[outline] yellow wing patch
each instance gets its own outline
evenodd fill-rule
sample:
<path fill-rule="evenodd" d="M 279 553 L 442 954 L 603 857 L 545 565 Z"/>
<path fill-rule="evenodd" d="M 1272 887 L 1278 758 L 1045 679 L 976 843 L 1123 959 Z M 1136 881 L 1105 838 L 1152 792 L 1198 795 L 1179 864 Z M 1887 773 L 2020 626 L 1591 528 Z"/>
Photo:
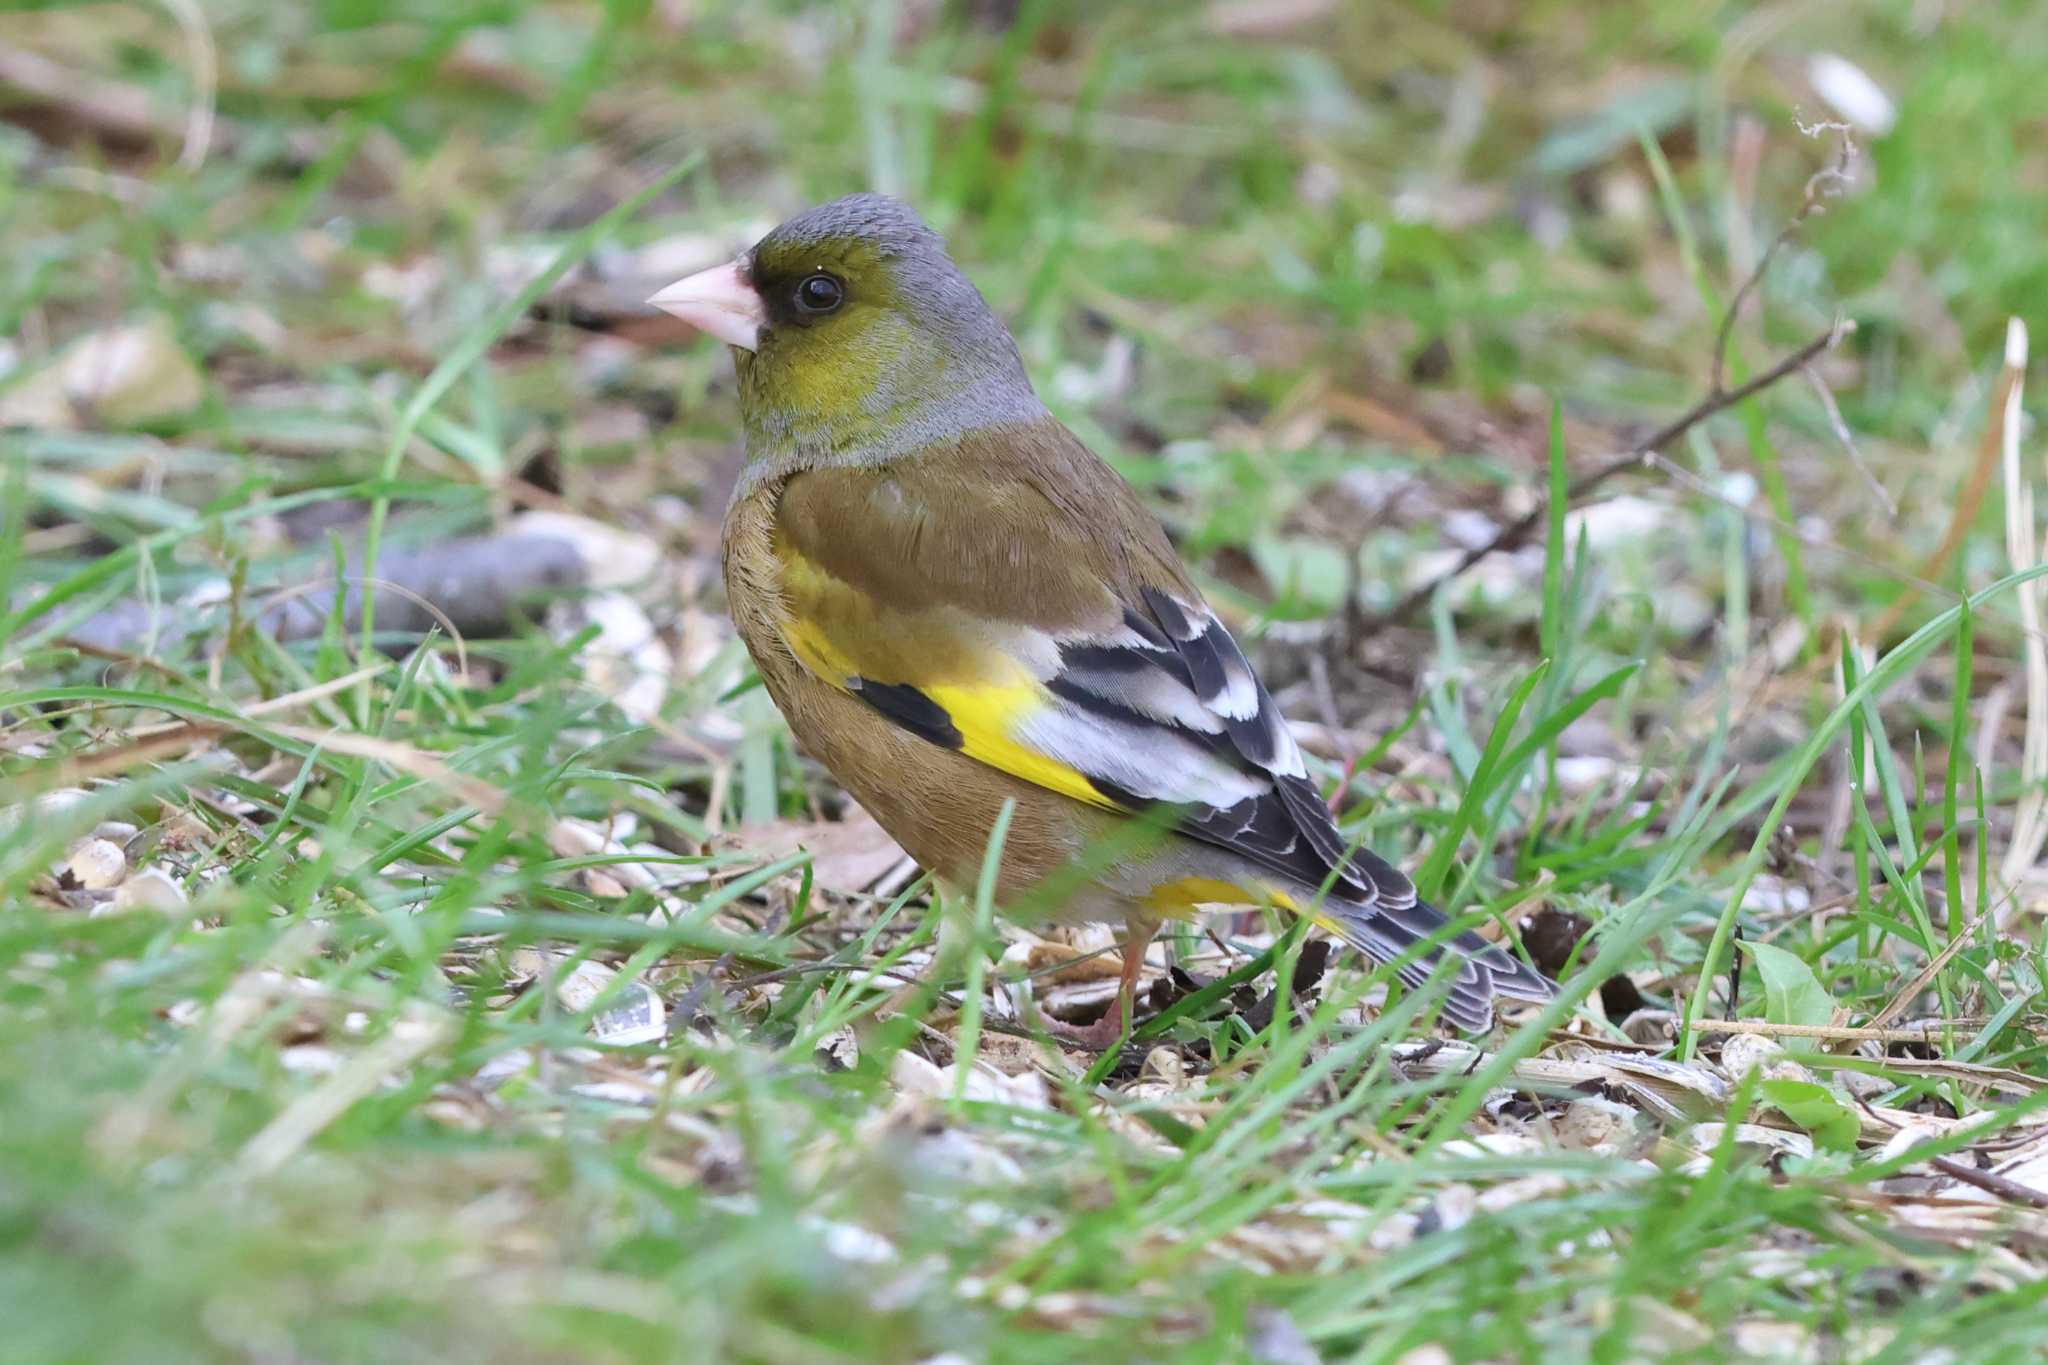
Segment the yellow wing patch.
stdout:
<path fill-rule="evenodd" d="M 852 660 L 837 647 L 818 622 L 793 617 L 783 623 L 781 633 L 792 652 L 806 669 L 836 687 L 843 687 L 858 671 Z"/>
<path fill-rule="evenodd" d="M 1026 746 L 1012 737 L 1018 720 L 1037 707 L 1049 704 L 1049 695 L 1036 681 L 1006 686 L 936 686 L 919 689 L 946 712 L 962 737 L 961 751 L 975 759 L 1024 780 L 1085 803 L 1108 809 L 1120 809 L 1075 768 Z"/>
<path fill-rule="evenodd" d="M 1199 877 L 1185 877 L 1155 885 L 1144 898 L 1145 909 L 1169 918 L 1192 918 L 1200 906 L 1207 904 L 1257 904 L 1261 898 L 1257 893 L 1229 882 Z"/>
<path fill-rule="evenodd" d="M 913 687 L 945 712 L 961 737 L 960 751 L 989 766 L 1075 800 L 1106 809 L 1121 809 L 1076 769 L 1015 739 L 1018 723 L 1034 709 L 1052 704 L 1049 692 L 1020 663 L 944 612 L 893 613 L 784 544 L 778 546 L 786 612 L 780 631 L 793 654 L 812 674 L 844 690 L 855 677 L 879 684 Z"/>

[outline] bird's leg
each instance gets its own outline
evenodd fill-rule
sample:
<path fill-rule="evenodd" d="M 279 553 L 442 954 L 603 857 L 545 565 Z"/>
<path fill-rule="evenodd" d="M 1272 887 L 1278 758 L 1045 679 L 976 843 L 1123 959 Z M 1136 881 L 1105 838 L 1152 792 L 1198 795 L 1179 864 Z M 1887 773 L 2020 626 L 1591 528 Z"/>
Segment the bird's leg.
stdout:
<path fill-rule="evenodd" d="M 1063 1041 L 1094 1051 L 1103 1051 L 1116 1044 L 1129 1030 L 1133 1022 L 1135 985 L 1148 947 L 1159 927 L 1156 923 L 1127 925 L 1128 932 L 1122 948 L 1122 960 L 1117 997 L 1114 1007 L 1090 1025 L 1074 1025 L 1046 1018 L 1045 1022 L 1050 1032 Z"/>

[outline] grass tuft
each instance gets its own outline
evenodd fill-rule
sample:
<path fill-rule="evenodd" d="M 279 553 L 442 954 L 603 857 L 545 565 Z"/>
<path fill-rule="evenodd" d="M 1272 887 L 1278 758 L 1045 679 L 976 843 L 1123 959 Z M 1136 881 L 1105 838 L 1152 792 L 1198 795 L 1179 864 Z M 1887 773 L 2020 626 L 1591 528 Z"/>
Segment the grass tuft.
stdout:
<path fill-rule="evenodd" d="M 2047 1347 L 2048 1057 L 2040 852 L 2048 834 L 2048 677 L 2022 310 L 2048 293 L 2043 12 L 1892 4 L 1779 20 L 1706 7 L 1239 5 L 674 5 L 217 4 L 26 7 L 0 51 L 0 1031 L 0 1321 L 21 1360 L 978 1360 L 2027 1359 Z M 926 211 L 1015 333 L 1049 406 L 1142 488 L 1291 717 L 1347 838 L 1412 869 L 1424 894 L 1561 981 L 1561 998 L 1466 1040 L 1437 1027 L 1435 994 L 1256 914 L 1176 928 L 1148 958 L 1128 1049 L 1096 1058 L 1056 1048 L 1028 1020 L 1089 1021 L 1112 999 L 1113 945 L 995 904 L 999 828 L 974 896 L 949 904 L 791 742 L 723 614 L 716 525 L 740 464 L 729 360 L 640 302 L 804 204 L 863 187 L 896 191 Z M 1843 62 L 1887 96 L 1892 125 L 1817 139 L 1798 130 L 1842 101 Z M 1705 395 L 1699 416 L 1646 460 L 1628 454 Z"/>

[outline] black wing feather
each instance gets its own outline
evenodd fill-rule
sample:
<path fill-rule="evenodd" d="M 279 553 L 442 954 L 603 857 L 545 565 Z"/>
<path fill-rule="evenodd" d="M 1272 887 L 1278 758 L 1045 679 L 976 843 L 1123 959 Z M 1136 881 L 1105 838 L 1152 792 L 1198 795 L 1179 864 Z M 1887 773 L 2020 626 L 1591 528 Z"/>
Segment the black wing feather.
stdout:
<path fill-rule="evenodd" d="M 886 684 L 854 676 L 846 681 L 848 690 L 884 716 L 911 733 L 945 748 L 957 750 L 963 746 L 964 738 L 947 711 L 916 687 L 905 684 Z"/>
<path fill-rule="evenodd" d="M 1082 764 L 1081 770 L 1106 799 L 1135 813 L 1170 804 L 1178 832 L 1228 851 L 1298 888 L 1328 888 L 1318 920 L 1366 954 L 1383 961 L 1415 954 L 1397 973 L 1411 987 L 1427 982 L 1446 951 L 1464 959 L 1446 989 L 1443 1016 L 1464 1028 L 1482 1028 L 1490 1021 L 1490 997 L 1496 992 L 1527 999 L 1548 999 L 1551 986 L 1522 963 L 1469 931 L 1423 949 L 1446 923 L 1399 870 L 1368 850 L 1350 850 L 1306 772 L 1277 706 L 1223 626 L 1211 615 L 1148 588 L 1144 610 L 1126 609 L 1122 639 L 1092 638 L 1061 643 L 1059 671 L 1044 684 L 1059 704 L 1116 728 L 1171 739 L 1220 758 L 1262 790 L 1226 806 L 1146 796 Z M 916 687 L 854 678 L 848 690 L 896 724 L 942 747 L 960 749 L 963 735 L 945 709 Z M 1164 715 L 1161 697 L 1178 698 L 1175 716 Z"/>
<path fill-rule="evenodd" d="M 1373 855 L 1346 858 L 1347 846 L 1319 794 L 1305 776 L 1283 769 L 1284 718 L 1230 634 L 1210 612 L 1199 617 L 1164 592 L 1147 588 L 1142 595 L 1156 622 L 1144 649 L 1126 651 L 1178 674 L 1212 710 L 1236 686 L 1248 689 L 1254 703 L 1245 716 L 1217 712 L 1234 757 L 1244 771 L 1257 773 L 1271 782 L 1272 791 L 1229 808 L 1191 807 L 1182 815 L 1182 827 L 1188 834 L 1218 844 L 1310 887 L 1331 881 L 1335 896 L 1412 905 L 1414 888 L 1403 874 Z M 1285 761 L 1298 765 L 1291 739 L 1286 740 Z M 1153 643 L 1163 636 L 1170 649 Z"/>
<path fill-rule="evenodd" d="M 1223 625 L 1205 611 L 1199 616 L 1166 594 L 1148 588 L 1143 595 L 1152 620 L 1127 610 L 1126 623 L 1143 644 L 1133 646 L 1085 645 L 1062 655 L 1080 670 L 1130 674 L 1149 668 L 1165 670 L 1213 708 L 1228 695 L 1234 676 L 1248 680 L 1256 704 L 1241 718 L 1217 709 L 1222 735 L 1181 733 L 1204 741 L 1270 781 L 1271 791 L 1228 807 L 1185 805 L 1177 810 L 1177 828 L 1184 834 L 1219 846 L 1302 885 L 1330 888 L 1323 907 L 1330 925 L 1355 946 L 1381 961 L 1397 958 L 1439 933 L 1446 921 L 1439 912 L 1419 899 L 1411 879 L 1368 849 L 1350 849 L 1313 784 L 1283 765 L 1298 762 L 1276 705 Z M 1445 996 L 1444 1014 L 1462 1027 L 1479 1028 L 1490 1022 L 1489 999 L 1494 992 L 1537 1001 L 1552 997 L 1551 984 L 1513 956 L 1467 930 L 1417 955 L 1399 974 L 1412 987 L 1427 981 L 1445 950 L 1465 959 Z M 1107 707 L 1125 719 L 1146 719 L 1077 685 L 1090 707 Z"/>

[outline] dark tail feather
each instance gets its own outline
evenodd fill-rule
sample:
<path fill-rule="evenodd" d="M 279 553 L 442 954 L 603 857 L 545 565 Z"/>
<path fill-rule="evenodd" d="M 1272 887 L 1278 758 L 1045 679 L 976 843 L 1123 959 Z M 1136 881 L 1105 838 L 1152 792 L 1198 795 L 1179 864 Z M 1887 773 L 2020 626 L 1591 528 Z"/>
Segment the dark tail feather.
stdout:
<path fill-rule="evenodd" d="M 1556 996 L 1556 986 L 1528 965 L 1470 931 L 1462 931 L 1414 955 L 1397 970 L 1398 977 L 1411 989 L 1427 984 L 1446 955 L 1462 963 L 1451 977 L 1441 1013 L 1462 1031 L 1482 1031 L 1492 1026 L 1494 996 L 1544 1003 Z M 1438 933 L 1447 922 L 1443 915 L 1423 901 L 1401 908 L 1327 901 L 1321 906 L 1325 920 L 1347 942 L 1378 962 L 1395 961 Z"/>

